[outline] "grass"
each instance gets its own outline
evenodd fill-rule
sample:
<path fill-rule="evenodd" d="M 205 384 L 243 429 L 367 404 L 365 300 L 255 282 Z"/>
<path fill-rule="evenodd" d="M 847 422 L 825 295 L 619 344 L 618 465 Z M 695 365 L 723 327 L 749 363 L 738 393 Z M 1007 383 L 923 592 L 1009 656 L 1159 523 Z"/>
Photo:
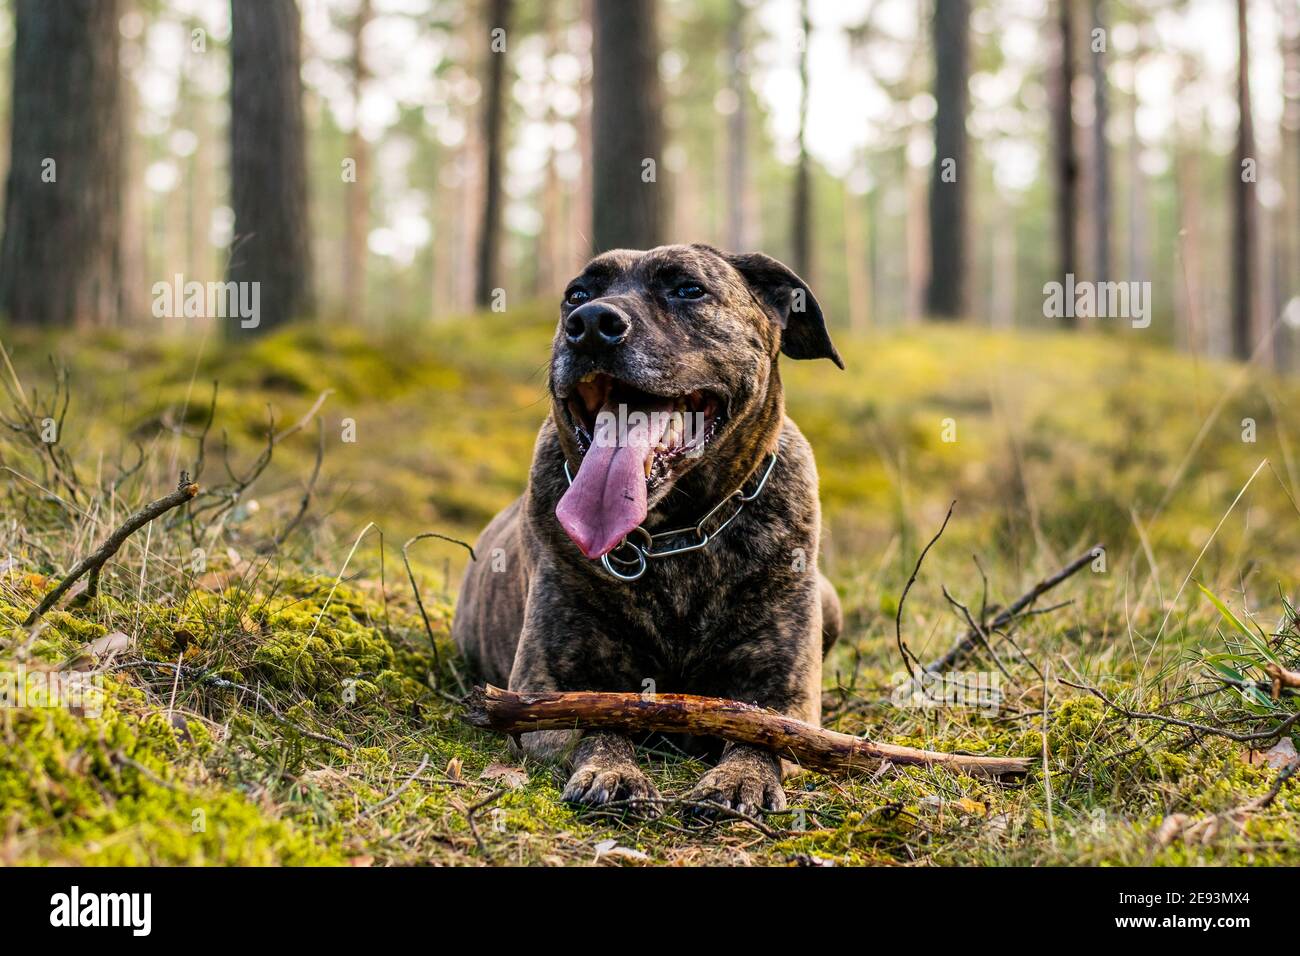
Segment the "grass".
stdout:
<path fill-rule="evenodd" d="M 1298 793 L 1263 756 L 1293 730 L 1294 698 L 1270 694 L 1264 666 L 1300 660 L 1290 603 L 1298 581 L 1295 428 L 1284 416 L 1300 389 L 1255 371 L 1145 348 L 1138 335 L 1017 335 L 933 327 L 839 341 L 849 372 L 824 364 L 784 363 L 789 406 L 818 453 L 826 521 L 822 565 L 843 596 L 849 628 L 825 669 L 825 723 L 837 729 L 928 748 L 1033 756 L 1038 771 L 1020 787 L 918 769 L 841 780 L 808 773 L 787 782 L 792 812 L 698 828 L 676 807 L 655 822 L 565 807 L 553 769 L 519 761 L 504 741 L 455 720 L 461 668 L 447 636 L 464 549 L 427 537 L 408 550 L 430 623 L 427 631 L 402 561 L 402 542 L 426 530 L 469 539 L 522 488 L 543 401 L 552 318 L 538 306 L 419 329 L 292 328 L 238 349 L 194 336 L 6 336 L 14 365 L 0 446 L 0 663 L 8 705 L 0 710 L 0 863 L 658 864 L 1294 864 Z M 1039 604 L 1070 603 L 1030 618 L 967 665 L 963 679 L 998 691 L 997 706 L 923 706 L 904 691 L 893 621 L 904 582 L 954 499 L 953 520 L 926 559 L 902 614 L 905 642 L 922 661 L 940 656 L 967 628 L 940 586 L 979 616 L 1099 542 L 1105 554 Z M 21 623 L 38 599 L 135 507 L 172 489 L 181 468 L 197 474 L 204 497 L 133 536 L 106 569 L 98 595 L 76 594 L 33 631 Z M 661 792 L 682 796 L 703 766 L 667 751 L 646 756 Z M 265 454 L 268 429 L 279 435 L 311 411 L 322 392 L 320 477 L 312 482 L 318 438 L 314 419 Z M 87 701 L 38 706 L 51 687 L 93 690 Z"/>

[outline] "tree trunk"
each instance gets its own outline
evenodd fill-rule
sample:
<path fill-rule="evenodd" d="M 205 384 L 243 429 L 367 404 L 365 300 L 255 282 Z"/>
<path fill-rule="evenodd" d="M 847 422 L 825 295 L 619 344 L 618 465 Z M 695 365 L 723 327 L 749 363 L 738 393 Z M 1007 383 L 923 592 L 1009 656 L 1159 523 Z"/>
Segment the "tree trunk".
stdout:
<path fill-rule="evenodd" d="M 798 142 L 798 157 L 793 197 L 792 220 L 792 267 L 796 273 L 806 278 L 811 274 L 811 205 L 810 158 L 807 150 L 806 133 L 809 102 L 809 78 L 808 61 L 811 26 L 808 0 L 800 0 L 802 42 L 800 47 L 799 72 L 801 85 Z"/>
<path fill-rule="evenodd" d="M 1281 176 L 1285 198 L 1281 210 L 1278 299 L 1280 307 L 1290 319 L 1279 325 L 1274 343 L 1275 361 L 1279 369 L 1288 370 L 1294 365 L 1296 339 L 1294 322 L 1300 317 L 1300 83 L 1287 81 L 1287 77 L 1300 77 L 1300 7 L 1293 3 L 1283 3 L 1280 37 L 1283 68 L 1283 109 L 1280 132 Z"/>
<path fill-rule="evenodd" d="M 932 22 L 935 69 L 934 93 L 937 107 L 934 119 L 935 152 L 929 195 L 930 270 L 926 296 L 926 312 L 936 318 L 960 319 L 966 307 L 966 185 L 968 177 L 966 124 L 968 107 L 969 43 L 969 0 L 944 0 L 935 3 Z"/>
<path fill-rule="evenodd" d="M 482 308 L 492 304 L 494 290 L 500 286 L 501 230 L 503 199 L 502 169 L 504 156 L 507 39 L 512 0 L 491 0 L 488 11 L 489 42 L 488 65 L 483 118 L 484 124 L 484 202 L 478 236 L 476 275 L 475 304 Z"/>
<path fill-rule="evenodd" d="M 870 224 L 862 208 L 869 203 L 869 195 L 856 195 L 846 185 L 843 196 L 844 216 L 844 243 L 845 267 L 849 296 L 849 311 L 850 329 L 861 334 L 871 326 L 872 305 L 871 301 L 872 293 L 869 246 Z"/>
<path fill-rule="evenodd" d="M 260 311 L 257 325 L 246 330 L 252 332 L 270 329 L 311 310 L 312 273 L 308 218 L 305 148 L 300 69 L 300 15 L 295 0 L 232 0 L 231 71 L 231 190 L 236 229 L 227 272 L 230 282 L 258 283 Z M 243 332 L 242 322 L 226 320 L 227 329 Z"/>
<path fill-rule="evenodd" d="M 123 177 L 122 93 L 119 72 L 117 0 L 16 0 L 11 113 L 11 161 L 7 178 L 3 242 L 0 246 L 0 313 L 8 314 L 14 322 L 63 326 L 112 323 L 121 308 L 121 252 Z"/>
<path fill-rule="evenodd" d="M 1179 259 L 1178 288 L 1182 290 L 1177 299 L 1178 341 L 1195 356 L 1207 355 L 1206 331 L 1203 320 L 1203 297 L 1201 287 L 1203 272 L 1199 151 L 1203 143 L 1203 112 L 1198 109 L 1199 129 L 1190 136 L 1179 130 L 1174 151 L 1174 171 L 1177 202 L 1177 230 Z M 1190 53 L 1180 55 L 1181 67 L 1176 95 L 1186 96 L 1199 68 L 1199 63 Z"/>
<path fill-rule="evenodd" d="M 1255 248 L 1257 237 L 1257 210 L 1255 190 L 1256 169 L 1253 173 L 1246 167 L 1257 164 L 1250 97 L 1247 13 L 1248 0 L 1237 0 L 1238 51 L 1238 90 L 1239 124 L 1234 166 L 1232 170 L 1233 220 L 1232 263 L 1232 340 L 1234 357 L 1243 360 L 1250 359 L 1257 345 L 1258 328 L 1255 320 L 1257 271 Z"/>
<path fill-rule="evenodd" d="M 559 291 L 559 284 L 564 281 L 561 250 L 566 230 L 562 186 L 557 163 L 558 151 L 553 142 L 548 141 L 540 200 L 541 224 L 535 242 L 536 266 L 533 278 L 532 294 L 536 297 L 549 296 Z M 545 42 L 543 59 L 548 68 L 548 79 L 544 82 L 547 101 L 545 120 L 548 124 L 560 123 L 560 118 L 554 107 L 557 84 L 549 76 L 549 66 L 561 49 L 559 12 L 554 5 L 546 4 L 542 13 L 541 32 Z"/>
<path fill-rule="evenodd" d="M 1053 96 L 1052 112 L 1053 116 L 1059 282 L 1076 271 L 1077 249 L 1077 220 L 1079 181 L 1079 167 L 1075 150 L 1074 135 L 1075 126 L 1072 111 L 1072 88 L 1075 71 L 1072 14 L 1069 0 L 1057 0 L 1058 40 L 1058 57 L 1055 79 L 1051 85 Z M 1076 326 L 1077 318 L 1063 315 L 1062 322 L 1067 327 Z"/>
<path fill-rule="evenodd" d="M 748 68 L 745 37 L 747 9 L 743 0 L 732 0 L 732 13 L 728 31 L 728 63 L 729 83 L 736 96 L 735 108 L 728 120 L 727 153 L 728 220 L 726 234 L 728 247 L 734 251 L 743 251 L 752 247 L 753 240 L 749 223 L 748 178 L 749 139 L 748 96 Z"/>
<path fill-rule="evenodd" d="M 370 195 L 369 188 L 369 147 L 360 130 L 360 110 L 368 73 L 362 39 L 364 31 L 372 16 L 371 0 L 360 0 L 352 25 L 352 63 L 353 123 L 349 135 L 348 158 L 354 162 L 354 179 L 345 183 L 345 230 L 343 270 L 345 313 L 348 321 L 360 323 L 365 320 Z"/>
<path fill-rule="evenodd" d="M 662 242 L 663 208 L 662 186 L 658 181 L 662 164 L 662 124 L 655 0 L 594 0 L 592 7 L 593 58 L 592 149 L 593 210 L 592 241 L 595 254 L 613 248 L 650 248 Z"/>
<path fill-rule="evenodd" d="M 1102 18 L 1102 0 L 1091 0 L 1091 19 L 1092 33 L 1090 37 L 1091 69 L 1094 86 L 1093 156 L 1094 178 L 1094 215 L 1093 219 L 1094 261 L 1094 276 L 1099 281 L 1110 281 L 1110 214 L 1111 200 L 1109 155 L 1106 132 L 1109 117 L 1108 98 L 1108 84 L 1104 50 L 1099 49 L 1098 30 L 1102 39 L 1107 36 Z"/>

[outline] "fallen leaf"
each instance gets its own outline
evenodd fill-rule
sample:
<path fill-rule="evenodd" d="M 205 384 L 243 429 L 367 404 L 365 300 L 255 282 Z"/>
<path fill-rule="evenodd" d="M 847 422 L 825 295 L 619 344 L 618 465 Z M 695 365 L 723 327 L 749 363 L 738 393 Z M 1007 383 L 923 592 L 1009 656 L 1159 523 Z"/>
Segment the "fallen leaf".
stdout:
<path fill-rule="evenodd" d="M 114 631 L 89 643 L 86 649 L 97 656 L 103 658 L 119 653 L 128 649 L 132 639 L 122 631 Z"/>
<path fill-rule="evenodd" d="M 528 773 L 522 769 L 499 763 L 491 763 L 481 774 L 481 779 L 499 781 L 510 789 L 518 789 L 524 786 L 528 780 Z"/>
<path fill-rule="evenodd" d="M 1166 846 L 1182 833 L 1188 822 L 1189 818 L 1186 814 L 1176 813 L 1165 818 L 1155 836 L 1156 841 L 1159 846 Z"/>
<path fill-rule="evenodd" d="M 632 848 L 618 845 L 616 840 L 610 839 L 596 844 L 596 861 L 633 862 L 647 862 L 650 858 L 646 853 Z"/>
<path fill-rule="evenodd" d="M 454 780 L 462 780 L 461 772 L 463 763 L 462 759 L 458 757 L 453 757 L 448 762 L 445 769 L 445 775 Z"/>
<path fill-rule="evenodd" d="M 1273 769 L 1281 769 L 1291 763 L 1298 755 L 1295 745 L 1289 737 L 1283 737 L 1277 744 L 1262 754 L 1264 762 Z"/>

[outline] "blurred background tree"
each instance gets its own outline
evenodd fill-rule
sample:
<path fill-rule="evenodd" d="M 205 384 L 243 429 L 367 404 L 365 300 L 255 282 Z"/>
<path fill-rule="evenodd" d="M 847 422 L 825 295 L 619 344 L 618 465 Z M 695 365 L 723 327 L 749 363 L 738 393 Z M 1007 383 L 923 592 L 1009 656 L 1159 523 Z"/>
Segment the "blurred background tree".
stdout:
<path fill-rule="evenodd" d="M 228 276 L 232 282 L 260 282 L 260 330 L 271 328 L 308 313 L 312 307 L 312 254 L 307 195 L 306 144 L 303 118 L 300 43 L 300 18 L 295 0 L 231 0 L 230 89 L 230 190 L 235 237 L 230 246 Z"/>
<path fill-rule="evenodd" d="M 12 84 L 9 173 L 6 186 L 3 241 L 0 245 L 0 311 L 17 322 L 54 325 L 103 325 L 117 320 L 121 307 L 122 190 L 124 175 L 122 99 L 118 52 L 119 4 L 114 0 L 75 0 L 57 5 L 36 0 L 20 0 L 14 5 L 11 37 Z"/>
<path fill-rule="evenodd" d="M 21 323 L 150 325 L 149 292 L 156 281 L 260 278 L 265 329 L 290 316 L 418 326 L 471 312 L 501 287 L 511 302 L 555 297 L 592 250 L 686 240 L 765 250 L 806 273 L 836 326 L 885 329 L 933 316 L 1002 328 L 1047 329 L 1043 285 L 1077 279 L 1151 282 L 1152 324 L 1142 335 L 1183 350 L 1291 364 L 1292 327 L 1300 322 L 1300 18 L 1296 0 L 563 0 L 534 6 L 502 0 L 130 0 L 90 4 L 0 0 L 0 68 L 14 83 L 0 88 L 0 162 L 7 171 L 0 310 Z M 1102 333 L 1135 334 L 1122 319 L 1085 320 Z M 58 166 L 58 184 L 39 179 L 45 158 Z"/>

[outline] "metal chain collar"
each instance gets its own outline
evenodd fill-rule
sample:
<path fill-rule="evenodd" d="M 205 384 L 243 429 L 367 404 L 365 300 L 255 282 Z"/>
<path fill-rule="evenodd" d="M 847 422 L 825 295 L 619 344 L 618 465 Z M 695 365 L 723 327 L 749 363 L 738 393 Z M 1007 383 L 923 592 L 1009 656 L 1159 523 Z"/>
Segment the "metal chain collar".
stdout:
<path fill-rule="evenodd" d="M 695 526 L 651 534 L 642 526 L 637 526 L 614 548 L 600 559 L 607 572 L 618 580 L 628 582 L 638 580 L 647 571 L 649 559 L 657 559 L 703 549 L 744 510 L 746 505 L 761 494 L 776 463 L 777 454 L 773 451 L 754 490 L 748 494 L 744 494 L 743 485 L 724 498 L 699 520 Z M 735 510 L 710 533 L 703 528 L 726 504 L 736 501 Z M 687 544 L 655 551 L 656 542 L 688 534 L 693 535 L 695 539 Z M 565 476 L 571 486 L 572 480 L 567 459 L 564 463 Z M 615 568 L 615 564 L 635 569 L 626 573 Z M 633 536 L 639 537 L 642 543 L 631 540 Z"/>

